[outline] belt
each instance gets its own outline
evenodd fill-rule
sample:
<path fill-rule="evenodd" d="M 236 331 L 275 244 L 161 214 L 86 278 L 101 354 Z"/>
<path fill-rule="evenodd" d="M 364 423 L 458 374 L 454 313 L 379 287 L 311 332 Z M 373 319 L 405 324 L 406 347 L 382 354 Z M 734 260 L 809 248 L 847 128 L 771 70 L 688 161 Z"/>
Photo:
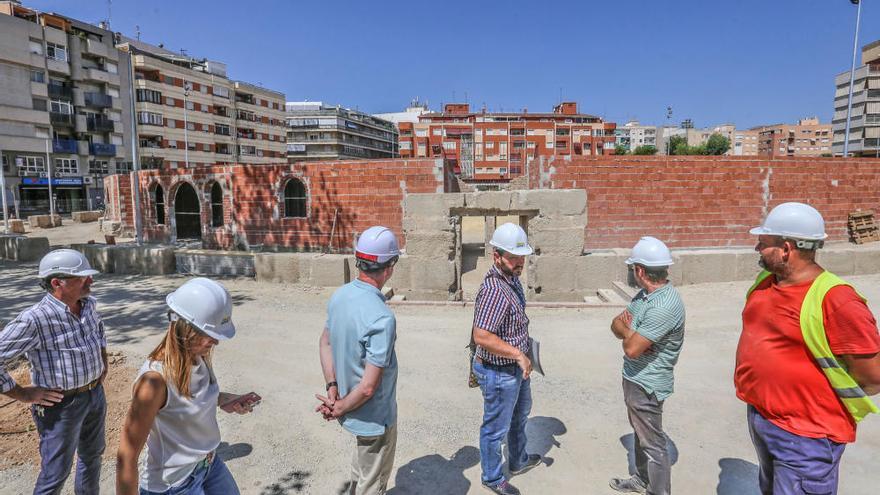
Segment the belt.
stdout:
<path fill-rule="evenodd" d="M 95 380 L 83 386 L 68 390 L 62 392 L 64 397 L 72 396 L 80 393 L 89 391 L 97 387 L 99 384 L 100 379 L 95 379 Z"/>
<path fill-rule="evenodd" d="M 475 356 L 475 361 L 479 363 L 485 367 L 500 369 L 505 369 L 516 368 L 518 365 L 515 363 L 500 365 L 488 362 L 484 360 L 479 356 Z"/>
<path fill-rule="evenodd" d="M 203 467 L 207 468 L 208 467 L 209 467 L 212 462 L 215 455 L 215 451 L 212 451 L 207 454 L 203 460 L 202 460 L 197 464 L 195 469 L 199 469 Z"/>

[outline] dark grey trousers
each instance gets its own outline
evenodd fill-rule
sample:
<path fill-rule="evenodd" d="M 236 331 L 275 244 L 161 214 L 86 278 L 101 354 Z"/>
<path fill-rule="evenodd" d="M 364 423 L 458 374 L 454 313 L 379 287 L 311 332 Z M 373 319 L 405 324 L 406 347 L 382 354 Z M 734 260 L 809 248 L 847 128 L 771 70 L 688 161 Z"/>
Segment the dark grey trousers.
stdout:
<path fill-rule="evenodd" d="M 640 386 L 623 378 L 623 385 L 624 397 L 630 423 L 634 431 L 634 450 L 637 475 L 647 486 L 647 494 L 652 495 L 669 495 L 671 491 L 671 462 L 667 447 L 667 441 L 666 436 L 662 429 L 662 419 L 663 401 L 658 401 L 654 394 L 649 394 Z"/>

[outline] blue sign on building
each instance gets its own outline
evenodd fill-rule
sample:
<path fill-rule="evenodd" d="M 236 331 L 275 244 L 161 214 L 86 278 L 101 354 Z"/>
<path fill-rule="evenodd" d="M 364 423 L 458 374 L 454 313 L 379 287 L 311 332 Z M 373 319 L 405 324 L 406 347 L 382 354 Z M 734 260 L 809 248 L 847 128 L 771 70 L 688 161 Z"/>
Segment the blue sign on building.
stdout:
<path fill-rule="evenodd" d="M 83 186 L 83 181 L 81 177 L 66 177 L 64 178 L 52 178 L 52 186 Z M 23 185 L 40 185 L 47 186 L 49 185 L 48 178 L 41 178 L 25 177 L 21 179 Z"/>

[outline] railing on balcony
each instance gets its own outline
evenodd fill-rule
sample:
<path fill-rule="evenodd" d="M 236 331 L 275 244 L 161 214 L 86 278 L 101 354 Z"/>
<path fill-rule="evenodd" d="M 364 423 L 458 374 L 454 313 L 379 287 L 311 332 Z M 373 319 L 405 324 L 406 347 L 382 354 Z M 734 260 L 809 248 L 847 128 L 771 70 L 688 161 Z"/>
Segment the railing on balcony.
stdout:
<path fill-rule="evenodd" d="M 89 145 L 89 150 L 90 154 L 97 156 L 116 156 L 116 146 L 112 144 L 98 143 L 93 143 Z"/>
<path fill-rule="evenodd" d="M 53 153 L 61 153 L 78 154 L 78 148 L 77 141 L 72 139 L 57 139 L 53 141 Z"/>
<path fill-rule="evenodd" d="M 85 105 L 92 107 L 101 108 L 107 108 L 112 107 L 113 100 L 111 96 L 105 94 L 93 92 L 84 92 Z"/>
<path fill-rule="evenodd" d="M 73 100 L 73 91 L 71 87 L 65 85 L 51 84 L 51 83 L 47 85 L 48 90 L 48 94 L 50 98 L 65 98 L 69 100 Z"/>
<path fill-rule="evenodd" d="M 114 121 L 113 121 L 105 117 L 97 118 L 91 117 L 87 119 L 87 130 L 94 132 L 111 132 L 115 130 Z"/>
<path fill-rule="evenodd" d="M 144 156 L 140 156 L 140 165 L 141 169 L 156 169 L 160 168 L 163 164 L 164 160 L 162 157 Z"/>
<path fill-rule="evenodd" d="M 54 112 L 50 112 L 50 121 L 52 125 L 61 126 L 73 126 L 74 122 L 74 116 L 71 114 Z"/>

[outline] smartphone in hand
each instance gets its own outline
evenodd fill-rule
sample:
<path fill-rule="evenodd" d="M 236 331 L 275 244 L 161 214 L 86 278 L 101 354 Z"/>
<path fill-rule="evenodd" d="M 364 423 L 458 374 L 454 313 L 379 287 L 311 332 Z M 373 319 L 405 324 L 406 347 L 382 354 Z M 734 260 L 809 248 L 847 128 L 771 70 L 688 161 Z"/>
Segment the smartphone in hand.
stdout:
<path fill-rule="evenodd" d="M 218 407 L 227 412 L 236 412 L 236 406 L 239 405 L 245 406 L 246 408 L 251 409 L 260 403 L 262 398 L 254 392 L 250 392 L 250 393 L 238 396 L 238 397 L 222 404 Z"/>

